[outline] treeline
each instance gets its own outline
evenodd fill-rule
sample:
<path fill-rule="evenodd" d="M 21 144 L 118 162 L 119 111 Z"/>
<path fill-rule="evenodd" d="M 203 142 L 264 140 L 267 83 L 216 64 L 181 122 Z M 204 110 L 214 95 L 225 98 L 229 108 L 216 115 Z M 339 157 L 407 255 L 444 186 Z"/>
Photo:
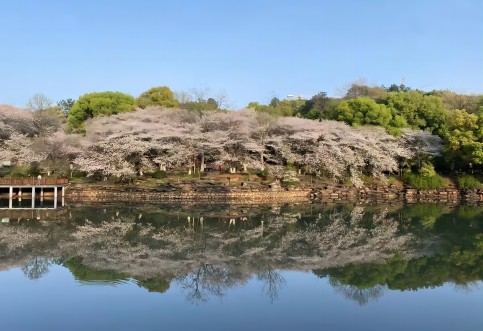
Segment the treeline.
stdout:
<path fill-rule="evenodd" d="M 226 94 L 220 93 L 214 97 L 207 88 L 175 93 L 167 86 L 153 87 L 136 98 L 127 94 L 112 91 L 88 93 L 75 100 L 71 99 L 60 100 L 56 105 L 44 95 L 38 94 L 30 98 L 27 109 L 21 109 L 6 105 L 0 106 L 0 162 L 11 162 L 20 169 L 17 174 L 33 174 L 39 172 L 66 174 L 80 173 L 100 178 L 141 176 L 147 173 L 185 169 L 202 172 L 208 163 L 243 167 L 267 171 L 280 176 L 288 169 L 344 181 L 349 178 L 354 185 L 361 185 L 363 176 L 383 177 L 392 174 L 402 175 L 407 184 L 421 188 L 432 188 L 444 186 L 445 182 L 436 172 L 450 173 L 461 169 L 469 173 L 480 173 L 483 160 L 483 97 L 459 94 L 449 91 L 419 91 L 403 85 L 386 87 L 353 83 L 341 98 L 331 98 L 322 92 L 308 99 L 299 98 L 280 100 L 274 97 L 268 105 L 252 102 L 245 111 L 229 111 Z M 477 188 L 480 184 L 477 178 L 466 176 L 460 181 L 463 188 Z M 4 169 L 0 173 L 11 175 Z"/>
<path fill-rule="evenodd" d="M 474 167 L 483 164 L 483 95 L 468 95 L 460 94 L 447 90 L 434 90 L 429 92 L 414 90 L 407 86 L 394 84 L 388 87 L 380 86 L 369 86 L 359 82 L 351 84 L 344 96 L 340 98 L 330 98 L 325 92 L 321 92 L 306 100 L 300 99 L 293 100 L 273 98 L 269 104 L 265 105 L 255 102 L 249 103 L 248 107 L 253 108 L 258 111 L 270 113 L 277 116 L 293 116 L 317 120 L 331 120 L 342 121 L 352 126 L 370 125 L 383 127 L 392 135 L 399 135 L 402 128 L 420 129 L 440 137 L 444 142 L 444 151 L 442 159 L 437 160 L 437 168 L 443 171 L 452 171 L 460 169 L 469 170 Z"/>

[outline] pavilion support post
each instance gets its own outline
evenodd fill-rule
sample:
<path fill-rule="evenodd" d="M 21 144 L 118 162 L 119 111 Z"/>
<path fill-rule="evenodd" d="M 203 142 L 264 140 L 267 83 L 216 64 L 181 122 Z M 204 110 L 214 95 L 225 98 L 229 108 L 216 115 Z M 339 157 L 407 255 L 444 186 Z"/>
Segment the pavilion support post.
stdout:
<path fill-rule="evenodd" d="M 9 188 L 9 207 L 10 209 L 13 208 L 13 188 L 11 185 Z"/>
<path fill-rule="evenodd" d="M 35 208 L 35 187 L 32 187 L 32 208 Z"/>
<path fill-rule="evenodd" d="M 54 209 L 58 208 L 57 207 L 58 197 L 58 189 L 55 185 L 54 190 Z"/>

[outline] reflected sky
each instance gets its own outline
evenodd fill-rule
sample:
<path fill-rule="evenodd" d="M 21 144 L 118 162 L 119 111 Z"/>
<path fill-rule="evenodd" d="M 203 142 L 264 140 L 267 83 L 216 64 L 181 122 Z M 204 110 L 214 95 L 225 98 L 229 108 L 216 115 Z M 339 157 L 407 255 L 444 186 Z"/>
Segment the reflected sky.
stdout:
<path fill-rule="evenodd" d="M 321 279 L 309 272 L 283 271 L 281 275 L 285 281 L 277 299 L 273 301 L 264 293 L 264 282 L 255 276 L 242 286 L 233 287 L 222 297 L 212 297 L 200 304 L 189 303 L 186 299 L 186 291 L 176 282 L 163 294 L 150 292 L 131 281 L 114 285 L 87 285 L 75 280 L 68 270 L 60 266 L 53 266 L 45 277 L 31 281 L 18 269 L 0 272 L 1 296 L 0 306 L 2 330 L 206 330 L 320 330 L 480 330 L 483 323 L 483 291 L 481 282 L 474 284 L 471 291 L 463 291 L 450 284 L 440 287 L 415 291 L 387 291 L 377 300 L 363 306 L 342 296 L 326 279 Z"/>

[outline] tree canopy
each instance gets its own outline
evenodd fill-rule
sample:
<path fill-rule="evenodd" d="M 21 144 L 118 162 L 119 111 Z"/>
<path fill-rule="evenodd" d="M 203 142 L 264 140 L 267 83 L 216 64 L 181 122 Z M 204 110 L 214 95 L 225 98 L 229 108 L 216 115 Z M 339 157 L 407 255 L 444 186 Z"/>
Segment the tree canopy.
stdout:
<path fill-rule="evenodd" d="M 69 112 L 67 120 L 68 124 L 68 129 L 73 132 L 84 132 L 84 124 L 87 119 L 103 115 L 110 115 L 125 112 L 135 111 L 135 98 L 129 95 L 119 92 L 105 91 L 107 92 L 97 92 L 85 94 L 78 99 L 72 107 Z"/>
<path fill-rule="evenodd" d="M 436 96 L 430 95 L 426 95 L 422 92 L 418 91 L 410 91 L 406 92 L 388 92 L 385 103 L 392 113 L 401 116 L 406 120 L 408 125 L 412 127 L 430 131 L 433 133 L 440 133 L 444 127 L 445 123 L 445 111 L 442 99 Z"/>
<path fill-rule="evenodd" d="M 384 127 L 388 127 L 392 119 L 391 113 L 385 105 L 377 104 L 373 99 L 366 97 L 360 97 L 362 98 L 353 99 L 341 102 L 337 107 L 338 116 L 338 120 L 343 121 L 353 126 L 369 124 L 370 125 L 376 125 Z"/>
<path fill-rule="evenodd" d="M 466 163 L 479 164 L 483 164 L 483 114 L 470 114 L 463 110 L 453 110 L 448 117 L 447 131 L 445 133 L 445 146 L 446 158 L 453 162 L 460 160 Z"/>
<path fill-rule="evenodd" d="M 159 87 L 154 87 L 142 93 L 136 100 L 136 105 L 140 108 L 144 109 L 149 106 L 158 106 L 170 108 L 177 107 L 179 106 L 178 102 L 175 100 L 174 95 L 170 88 L 166 86 L 161 86 Z"/>

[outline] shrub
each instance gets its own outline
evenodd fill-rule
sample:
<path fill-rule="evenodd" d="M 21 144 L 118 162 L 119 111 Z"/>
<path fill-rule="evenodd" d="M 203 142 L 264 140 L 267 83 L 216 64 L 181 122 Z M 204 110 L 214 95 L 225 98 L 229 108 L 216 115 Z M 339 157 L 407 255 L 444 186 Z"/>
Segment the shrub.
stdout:
<path fill-rule="evenodd" d="M 72 176 L 70 177 L 75 178 L 85 178 L 87 177 L 87 173 L 83 171 L 77 170 L 73 170 L 71 174 Z"/>
<path fill-rule="evenodd" d="M 268 174 L 269 174 L 267 169 L 266 169 L 259 171 L 257 174 L 258 178 L 259 177 L 263 180 L 267 180 L 268 176 Z"/>
<path fill-rule="evenodd" d="M 347 187 L 351 187 L 353 184 L 352 180 L 350 179 L 346 179 L 343 181 L 343 185 Z"/>
<path fill-rule="evenodd" d="M 166 171 L 159 170 L 155 172 L 149 174 L 152 178 L 161 179 L 162 179 L 167 177 L 167 175 Z"/>
<path fill-rule="evenodd" d="M 473 176 L 469 175 L 462 175 L 457 178 L 457 182 L 458 188 L 463 189 L 478 189 L 482 187 L 481 183 L 478 179 Z"/>
<path fill-rule="evenodd" d="M 433 165 L 429 163 L 424 163 L 420 170 L 419 169 L 419 174 L 424 177 L 433 177 L 437 175 Z"/>
<path fill-rule="evenodd" d="M 33 176 L 36 176 L 40 174 L 41 172 L 40 166 L 39 162 L 35 161 L 34 161 L 30 163 L 29 174 Z"/>
<path fill-rule="evenodd" d="M 10 175 L 13 177 L 27 177 L 28 175 L 32 175 L 30 173 L 30 167 L 24 166 L 18 166 L 13 168 Z"/>
<path fill-rule="evenodd" d="M 403 178 L 404 183 L 411 187 L 415 189 L 422 190 L 426 190 L 443 188 L 447 186 L 446 184 L 446 180 L 442 177 L 437 174 L 429 177 L 418 174 L 406 173 Z"/>
<path fill-rule="evenodd" d="M 443 188 L 447 186 L 445 179 L 437 174 L 432 164 L 424 164 L 417 175 L 407 171 L 403 175 L 403 182 L 409 186 L 416 189 L 421 190 L 426 190 Z"/>
<path fill-rule="evenodd" d="M 300 182 L 299 181 L 289 180 L 282 180 L 281 182 L 282 186 L 287 187 L 292 186 L 296 186 L 296 187 L 300 186 Z"/>

